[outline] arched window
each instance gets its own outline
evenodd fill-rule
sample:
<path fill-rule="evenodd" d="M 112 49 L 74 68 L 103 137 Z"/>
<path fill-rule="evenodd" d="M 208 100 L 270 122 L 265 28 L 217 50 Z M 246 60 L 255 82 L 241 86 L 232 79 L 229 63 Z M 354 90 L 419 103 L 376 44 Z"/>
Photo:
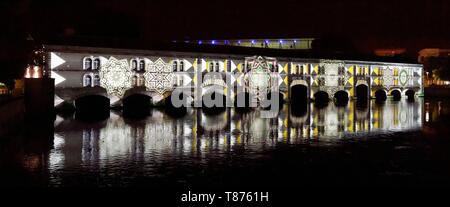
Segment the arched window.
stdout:
<path fill-rule="evenodd" d="M 131 60 L 131 69 L 133 70 L 137 70 L 137 67 L 138 63 L 136 59 L 132 59 L 134 60 Z"/>
<path fill-rule="evenodd" d="M 94 86 L 100 86 L 100 77 L 97 73 L 94 77 Z"/>
<path fill-rule="evenodd" d="M 91 87 L 92 85 L 92 78 L 90 74 L 85 74 L 83 77 L 83 87 Z"/>
<path fill-rule="evenodd" d="M 181 77 L 178 77 L 177 84 L 179 86 L 183 86 L 183 76 L 179 76 Z"/>
<path fill-rule="evenodd" d="M 133 87 L 138 86 L 137 80 L 138 80 L 137 74 L 136 76 L 135 74 L 132 78 L 132 86 L 135 86 Z"/>
<path fill-rule="evenodd" d="M 296 65 L 294 70 L 293 73 L 293 74 L 297 74 L 299 70 L 299 65 Z"/>
<path fill-rule="evenodd" d="M 88 70 L 92 69 L 92 59 L 90 58 L 84 58 L 83 63 L 83 68 L 84 70 Z"/>
<path fill-rule="evenodd" d="M 214 72 L 214 64 L 215 63 L 211 62 L 209 68 L 209 72 Z"/>
<path fill-rule="evenodd" d="M 140 60 L 139 65 L 139 71 L 145 71 L 145 61 L 144 60 Z"/>
<path fill-rule="evenodd" d="M 299 72 L 302 76 L 304 73 L 304 67 L 302 64 L 300 67 L 300 72 Z"/>
<path fill-rule="evenodd" d="M 174 73 L 176 71 L 178 71 L 178 61 L 174 60 L 173 63 L 173 69 Z"/>
<path fill-rule="evenodd" d="M 220 65 L 217 61 L 216 66 L 215 70 L 216 68 L 216 72 L 219 72 L 220 70 Z"/>
<path fill-rule="evenodd" d="M 180 67 L 179 71 L 183 72 L 184 70 L 184 61 L 180 61 Z"/>
<path fill-rule="evenodd" d="M 93 70 L 97 70 L 100 69 L 100 59 L 99 58 L 95 58 L 93 62 L 93 67 L 92 68 Z"/>

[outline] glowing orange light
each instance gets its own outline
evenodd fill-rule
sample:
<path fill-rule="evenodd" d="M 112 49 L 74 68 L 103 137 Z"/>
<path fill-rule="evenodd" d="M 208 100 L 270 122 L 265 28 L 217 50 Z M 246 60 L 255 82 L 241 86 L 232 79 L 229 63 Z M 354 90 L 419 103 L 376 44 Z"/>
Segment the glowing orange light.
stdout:
<path fill-rule="evenodd" d="M 25 78 L 31 78 L 31 76 L 30 67 L 27 67 L 26 69 Z"/>

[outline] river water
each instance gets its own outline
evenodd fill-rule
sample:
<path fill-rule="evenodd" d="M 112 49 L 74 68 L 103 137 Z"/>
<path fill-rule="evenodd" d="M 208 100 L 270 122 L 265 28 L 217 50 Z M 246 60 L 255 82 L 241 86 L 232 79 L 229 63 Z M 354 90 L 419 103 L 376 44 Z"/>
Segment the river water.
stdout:
<path fill-rule="evenodd" d="M 96 186 L 133 187 L 222 188 L 239 186 L 245 187 L 344 186 L 448 186 L 450 179 L 449 129 L 446 119 L 450 114 L 450 101 L 426 100 L 419 99 L 414 102 L 405 101 L 379 103 L 371 102 L 363 107 L 351 100 L 346 106 L 337 106 L 333 103 L 319 107 L 311 104 L 302 108 L 286 106 L 271 118 L 262 118 L 260 109 L 242 113 L 231 109 L 212 115 L 205 114 L 199 109 L 188 109 L 184 116 L 176 118 L 165 113 L 163 109 L 153 108 L 148 116 L 139 119 L 123 117 L 120 111 L 110 111 L 109 117 L 99 120 L 80 120 L 76 114 L 57 115 L 55 122 L 48 125 L 28 125 L 22 133 L 1 141 L 0 180 L 3 186 L 19 187 L 23 186 L 78 187 Z"/>

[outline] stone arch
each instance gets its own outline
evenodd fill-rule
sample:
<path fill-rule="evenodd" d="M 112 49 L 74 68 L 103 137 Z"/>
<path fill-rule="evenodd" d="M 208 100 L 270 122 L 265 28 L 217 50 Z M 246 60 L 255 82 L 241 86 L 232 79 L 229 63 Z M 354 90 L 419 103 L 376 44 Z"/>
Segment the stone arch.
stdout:
<path fill-rule="evenodd" d="M 375 91 L 375 97 L 377 101 L 385 101 L 387 98 L 387 94 L 388 94 L 386 90 L 384 89 L 379 89 Z"/>
<path fill-rule="evenodd" d="M 306 103 L 308 100 L 308 89 L 307 85 L 301 84 L 294 84 L 296 85 L 291 85 L 290 96 L 291 96 L 290 99 L 291 103 L 295 104 L 298 103 Z"/>
<path fill-rule="evenodd" d="M 401 99 L 402 93 L 400 89 L 396 88 L 392 89 L 391 89 L 389 94 L 391 94 L 389 95 L 393 97 L 391 98 L 395 101 L 397 101 Z"/>
<path fill-rule="evenodd" d="M 414 100 L 415 96 L 417 92 L 413 89 L 409 88 L 408 88 L 404 90 L 404 94 L 408 99 L 409 100 Z"/>
<path fill-rule="evenodd" d="M 360 84 L 355 87 L 355 95 L 357 100 L 360 101 L 367 101 L 369 97 L 369 88 L 367 84 Z"/>

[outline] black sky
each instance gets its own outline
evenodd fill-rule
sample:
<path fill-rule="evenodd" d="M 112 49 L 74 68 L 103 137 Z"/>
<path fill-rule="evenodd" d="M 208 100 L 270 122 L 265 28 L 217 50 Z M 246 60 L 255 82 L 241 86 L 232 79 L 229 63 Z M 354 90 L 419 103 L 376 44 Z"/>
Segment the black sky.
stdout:
<path fill-rule="evenodd" d="M 0 57 L 15 58 L 14 50 L 20 47 L 28 33 L 38 37 L 62 39 L 73 37 L 88 37 L 130 39 L 140 39 L 146 42 L 159 42 L 177 39 L 216 39 L 312 37 L 336 37 L 351 40 L 361 52 L 370 52 L 377 48 L 407 48 L 410 54 L 416 54 L 417 50 L 426 47 L 450 47 L 450 2 L 445 0 L 414 0 L 406 1 L 384 0 L 341 0 L 327 1 L 319 0 L 303 1 L 287 0 L 265 1 L 234 1 L 191 1 L 99 0 L 95 1 L 75 0 L 1 0 L 1 24 L 4 24 L 0 42 L 4 45 Z"/>

